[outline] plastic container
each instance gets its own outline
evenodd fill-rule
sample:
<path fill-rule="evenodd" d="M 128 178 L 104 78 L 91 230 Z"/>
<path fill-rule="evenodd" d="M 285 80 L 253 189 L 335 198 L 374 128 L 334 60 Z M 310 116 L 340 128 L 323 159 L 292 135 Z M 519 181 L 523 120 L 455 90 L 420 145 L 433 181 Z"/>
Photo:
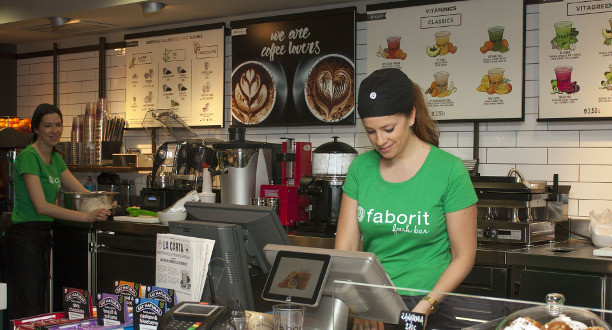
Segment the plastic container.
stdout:
<path fill-rule="evenodd" d="M 202 179 L 202 190 L 199 194 L 200 202 L 215 203 L 216 199 L 216 194 L 212 190 L 212 181 L 211 174 L 209 170 L 209 165 L 203 162 L 202 167 L 201 175 Z"/>
<path fill-rule="evenodd" d="M 84 185 L 85 188 L 91 192 L 94 192 L 96 189 L 96 187 L 92 180 L 92 178 L 93 177 L 89 176 L 86 183 Z"/>

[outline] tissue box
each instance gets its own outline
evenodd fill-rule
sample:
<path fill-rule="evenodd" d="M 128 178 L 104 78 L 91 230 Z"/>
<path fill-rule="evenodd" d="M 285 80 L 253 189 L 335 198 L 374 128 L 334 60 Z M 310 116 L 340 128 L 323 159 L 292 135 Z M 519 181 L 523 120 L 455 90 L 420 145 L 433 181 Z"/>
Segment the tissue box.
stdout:
<path fill-rule="evenodd" d="M 113 162 L 113 166 L 122 167 L 153 167 L 153 154 L 113 154 L 112 157 Z"/>

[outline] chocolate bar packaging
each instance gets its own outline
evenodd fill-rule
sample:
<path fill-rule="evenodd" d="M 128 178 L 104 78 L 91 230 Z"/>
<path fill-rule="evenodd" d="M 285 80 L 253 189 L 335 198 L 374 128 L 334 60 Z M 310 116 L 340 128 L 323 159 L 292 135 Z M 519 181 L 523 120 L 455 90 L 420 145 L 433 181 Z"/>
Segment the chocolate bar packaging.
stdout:
<path fill-rule="evenodd" d="M 63 287 L 63 302 L 64 310 L 69 319 L 73 320 L 78 319 L 88 318 L 93 316 L 93 308 L 91 296 L 90 292 L 87 290 L 72 288 Z"/>
<path fill-rule="evenodd" d="M 136 298 L 134 303 L 133 318 L 134 329 L 137 330 L 141 329 L 146 330 L 153 330 L 157 329 L 160 319 L 167 310 L 166 302 L 158 300 L 145 298 Z"/>
<path fill-rule="evenodd" d="M 98 324 L 106 326 L 113 325 L 118 325 L 128 323 L 130 322 L 127 303 L 124 296 L 111 294 L 99 293 L 97 296 L 98 300 L 97 307 L 97 312 Z"/>
<path fill-rule="evenodd" d="M 132 282 L 122 281 L 115 281 L 113 287 L 113 293 L 118 295 L 125 296 L 128 307 L 132 307 L 135 298 L 140 297 L 140 284 Z"/>
<path fill-rule="evenodd" d="M 176 304 L 178 303 L 175 290 L 171 289 L 154 286 L 146 286 L 144 292 L 142 296 L 144 298 L 154 299 L 166 302 L 168 310 Z"/>

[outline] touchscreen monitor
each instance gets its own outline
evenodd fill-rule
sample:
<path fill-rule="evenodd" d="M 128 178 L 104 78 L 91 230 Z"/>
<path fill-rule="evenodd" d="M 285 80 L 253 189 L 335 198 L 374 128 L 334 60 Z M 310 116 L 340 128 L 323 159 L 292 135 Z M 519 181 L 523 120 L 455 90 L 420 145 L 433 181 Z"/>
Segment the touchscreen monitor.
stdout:
<path fill-rule="evenodd" d="M 317 306 L 321 297 L 323 290 L 323 286 L 328 276 L 331 257 L 329 255 L 286 251 L 279 251 L 275 258 L 274 262 L 262 294 L 263 298 L 270 301 L 287 302 L 304 305 L 313 306 Z"/>

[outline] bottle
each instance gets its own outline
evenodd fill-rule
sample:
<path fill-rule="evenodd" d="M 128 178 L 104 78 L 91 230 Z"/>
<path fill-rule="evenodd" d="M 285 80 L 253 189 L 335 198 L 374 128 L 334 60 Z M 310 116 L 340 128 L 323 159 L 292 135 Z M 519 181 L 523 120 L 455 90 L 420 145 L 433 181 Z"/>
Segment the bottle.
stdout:
<path fill-rule="evenodd" d="M 96 187 L 92 180 L 92 178 L 90 175 L 87 180 L 87 181 L 84 186 L 87 190 L 92 191 L 92 192 L 96 190 Z"/>
<path fill-rule="evenodd" d="M 216 194 L 212 190 L 212 180 L 211 175 L 209 169 L 209 165 L 205 163 L 202 163 L 202 170 L 200 174 L 202 178 L 202 190 L 199 194 L 200 201 L 208 203 L 215 203 L 216 199 Z M 197 190 L 197 185 L 196 188 Z"/>

